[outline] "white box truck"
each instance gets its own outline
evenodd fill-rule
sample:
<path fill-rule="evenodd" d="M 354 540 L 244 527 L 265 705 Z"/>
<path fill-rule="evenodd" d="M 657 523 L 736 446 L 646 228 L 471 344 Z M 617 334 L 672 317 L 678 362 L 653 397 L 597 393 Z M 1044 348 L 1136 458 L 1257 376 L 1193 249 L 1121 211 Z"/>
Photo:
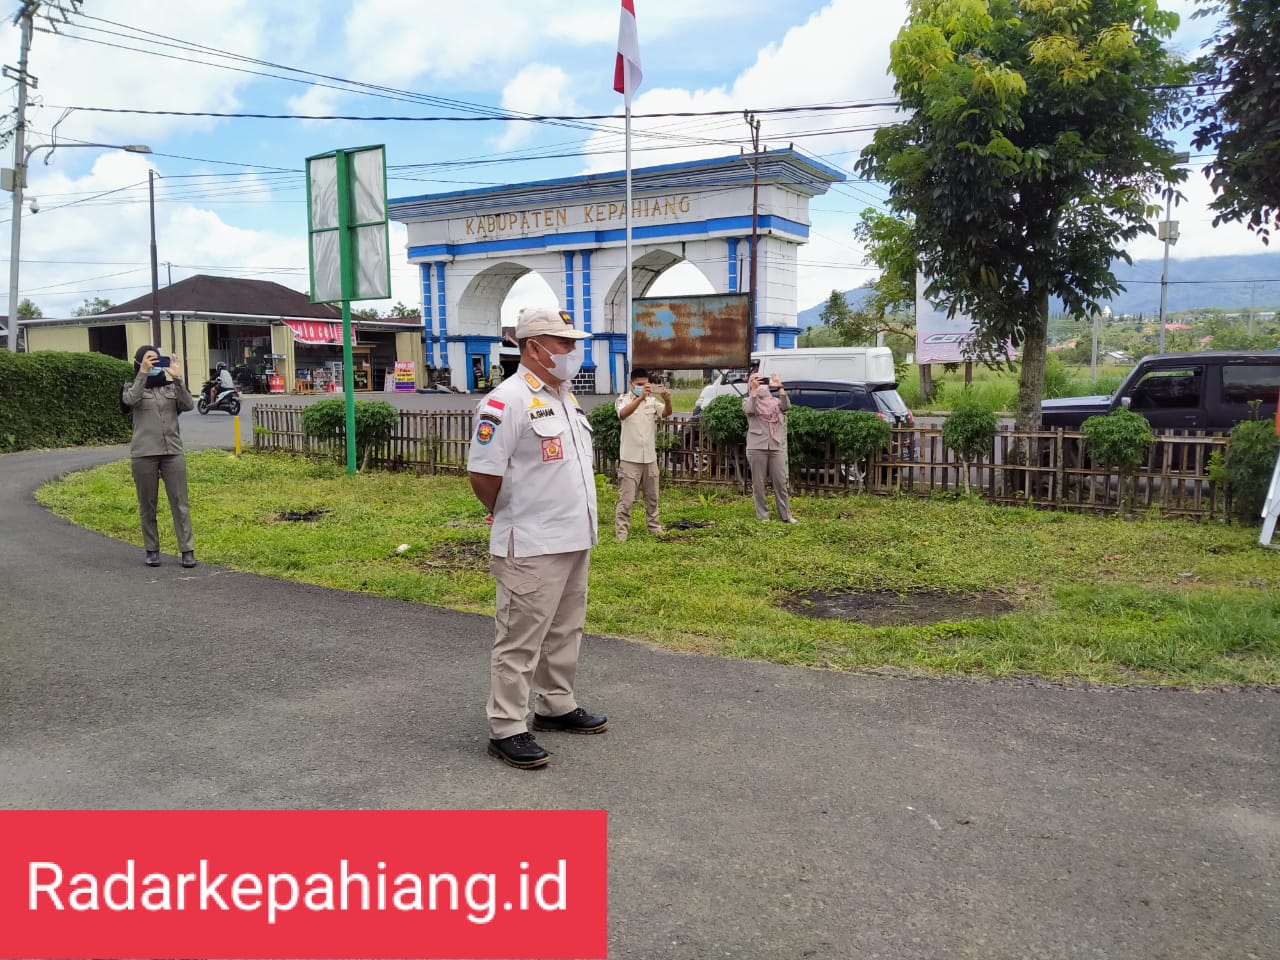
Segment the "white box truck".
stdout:
<path fill-rule="evenodd" d="M 886 347 L 818 347 L 765 350 L 753 352 L 751 356 L 752 365 L 767 375 L 777 374 L 784 383 L 790 380 L 822 380 L 878 384 L 896 383 L 892 351 Z M 692 410 L 695 416 L 716 397 L 726 395 L 746 396 L 749 377 L 740 371 L 719 374 L 700 394 Z"/>

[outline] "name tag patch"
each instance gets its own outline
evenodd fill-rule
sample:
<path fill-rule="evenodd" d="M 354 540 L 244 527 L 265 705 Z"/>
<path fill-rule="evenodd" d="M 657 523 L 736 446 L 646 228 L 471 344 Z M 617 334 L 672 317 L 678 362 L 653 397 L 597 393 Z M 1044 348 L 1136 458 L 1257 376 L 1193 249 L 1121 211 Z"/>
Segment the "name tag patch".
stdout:
<path fill-rule="evenodd" d="M 543 439 L 541 443 L 542 449 L 542 458 L 543 462 L 547 462 L 563 460 L 563 445 L 559 437 Z"/>
<path fill-rule="evenodd" d="M 529 417 L 532 422 L 540 419 L 555 417 L 558 411 L 554 408 L 548 406 L 529 410 Z"/>

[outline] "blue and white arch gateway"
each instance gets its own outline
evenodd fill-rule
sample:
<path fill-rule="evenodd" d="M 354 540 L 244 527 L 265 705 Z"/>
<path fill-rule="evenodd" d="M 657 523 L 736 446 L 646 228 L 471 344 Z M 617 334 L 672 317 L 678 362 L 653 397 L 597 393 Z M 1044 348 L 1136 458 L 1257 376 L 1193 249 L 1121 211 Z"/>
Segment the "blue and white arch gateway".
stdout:
<path fill-rule="evenodd" d="M 389 217 L 408 226 L 408 259 L 421 269 L 424 350 L 428 366 L 451 368 L 454 386 L 474 388 L 472 368 L 497 362 L 501 341 L 501 307 L 513 284 L 530 271 L 540 273 L 581 328 L 591 332 L 584 369 L 599 393 L 615 391 L 626 380 L 625 174 L 617 172 L 390 200 Z M 632 170 L 632 295 L 641 298 L 659 275 L 683 260 L 697 266 L 719 294 L 749 292 L 752 223 L 753 155 L 743 155 Z M 797 335 L 797 250 L 809 237 L 808 201 L 844 179 L 840 172 L 791 150 L 759 154 L 759 172 L 756 348 L 791 347 Z"/>

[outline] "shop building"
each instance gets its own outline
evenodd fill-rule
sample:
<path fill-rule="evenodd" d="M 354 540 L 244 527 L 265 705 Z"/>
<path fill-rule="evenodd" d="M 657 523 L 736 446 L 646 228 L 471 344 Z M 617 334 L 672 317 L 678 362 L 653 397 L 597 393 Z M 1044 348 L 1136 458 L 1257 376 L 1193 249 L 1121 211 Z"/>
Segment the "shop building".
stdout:
<path fill-rule="evenodd" d="M 225 362 L 247 388 L 261 392 L 304 393 L 342 389 L 342 324 L 338 307 L 310 302 L 308 295 L 270 281 L 197 275 L 158 290 L 161 352 L 181 355 L 188 383 L 198 384 L 211 375 L 219 362 Z M 151 293 L 86 317 L 23 319 L 28 350 L 95 351 L 129 361 L 138 347 L 153 342 Z M 417 386 L 425 386 L 421 325 L 417 318 L 354 320 L 353 375 L 358 391 L 380 391 L 398 361 L 413 361 Z"/>

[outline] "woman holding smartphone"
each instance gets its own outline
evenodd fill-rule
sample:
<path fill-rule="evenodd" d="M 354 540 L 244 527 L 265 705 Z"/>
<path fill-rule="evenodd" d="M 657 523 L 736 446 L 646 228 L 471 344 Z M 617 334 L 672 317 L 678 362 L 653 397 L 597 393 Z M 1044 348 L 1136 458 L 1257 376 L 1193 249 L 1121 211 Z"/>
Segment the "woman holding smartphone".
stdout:
<path fill-rule="evenodd" d="M 131 467 L 138 499 L 146 566 L 160 565 L 160 548 L 157 524 L 158 483 L 163 480 L 171 511 L 183 568 L 196 567 L 192 528 L 189 509 L 185 454 L 179 430 L 179 413 L 193 409 L 195 402 L 181 376 L 176 356 L 162 359 L 156 347 L 144 344 L 135 354 L 135 379 L 123 387 L 122 403 L 132 413 Z"/>
<path fill-rule="evenodd" d="M 797 523 L 790 510 L 788 488 L 788 458 L 785 414 L 791 404 L 784 387 L 776 372 L 771 378 L 757 372 L 750 376 L 748 396 L 742 401 L 748 424 L 746 450 L 751 475 L 757 518 L 765 523 L 771 519 L 765 491 L 766 478 L 773 486 L 778 519 L 786 523 Z M 777 390 L 777 396 L 772 396 L 771 387 Z"/>

